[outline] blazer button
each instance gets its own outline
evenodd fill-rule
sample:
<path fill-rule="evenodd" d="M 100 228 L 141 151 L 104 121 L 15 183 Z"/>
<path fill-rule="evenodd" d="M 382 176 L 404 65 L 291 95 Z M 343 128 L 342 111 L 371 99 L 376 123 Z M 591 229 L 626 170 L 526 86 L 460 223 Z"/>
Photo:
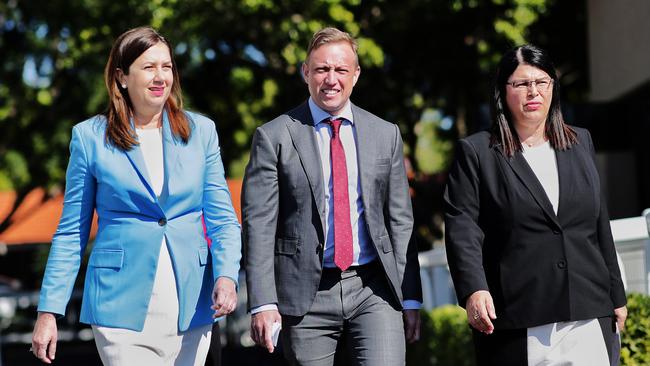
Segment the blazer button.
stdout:
<path fill-rule="evenodd" d="M 158 222 L 159 226 L 165 226 L 167 222 L 168 221 L 164 218 L 160 218 Z"/>
<path fill-rule="evenodd" d="M 321 253 L 323 249 L 323 245 L 324 244 L 320 243 L 317 245 L 316 252 L 317 254 Z"/>
<path fill-rule="evenodd" d="M 557 262 L 557 267 L 561 269 L 565 269 L 566 267 L 566 262 L 563 260 L 561 260 Z"/>
<path fill-rule="evenodd" d="M 560 231 L 556 229 L 553 229 L 553 233 L 557 235 L 561 234 L 560 233 Z"/>

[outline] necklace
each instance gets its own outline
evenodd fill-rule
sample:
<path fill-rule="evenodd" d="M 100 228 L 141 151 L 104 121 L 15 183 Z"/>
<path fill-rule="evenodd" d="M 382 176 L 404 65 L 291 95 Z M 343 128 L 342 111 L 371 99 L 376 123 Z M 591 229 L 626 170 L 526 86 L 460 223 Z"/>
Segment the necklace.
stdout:
<path fill-rule="evenodd" d="M 538 138 L 533 141 L 524 141 L 523 143 L 528 147 L 533 147 L 541 145 L 546 142 L 546 139 L 543 137 L 539 138 Z"/>

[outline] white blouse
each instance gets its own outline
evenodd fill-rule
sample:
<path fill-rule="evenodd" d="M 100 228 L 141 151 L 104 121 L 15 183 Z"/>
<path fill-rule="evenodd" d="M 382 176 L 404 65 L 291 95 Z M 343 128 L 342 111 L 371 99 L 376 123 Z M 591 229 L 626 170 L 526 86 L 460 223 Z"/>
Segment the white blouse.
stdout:
<path fill-rule="evenodd" d="M 538 146 L 533 147 L 529 147 L 523 144 L 523 155 L 526 160 L 544 189 L 548 198 L 552 205 L 555 213 L 557 214 L 559 202 L 559 182 L 557 165 L 555 151 L 547 140 L 546 142 Z"/>
<path fill-rule="evenodd" d="M 162 140 L 162 128 L 146 129 L 136 129 L 136 131 L 145 163 L 152 188 L 154 192 L 159 197 L 163 189 L 164 178 L 163 149 Z"/>

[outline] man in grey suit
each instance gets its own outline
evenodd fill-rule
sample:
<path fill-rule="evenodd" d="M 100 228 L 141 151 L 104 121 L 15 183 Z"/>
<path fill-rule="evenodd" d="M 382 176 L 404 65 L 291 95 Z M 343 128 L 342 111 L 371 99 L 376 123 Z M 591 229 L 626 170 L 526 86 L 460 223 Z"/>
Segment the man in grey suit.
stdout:
<path fill-rule="evenodd" d="M 405 364 L 405 341 L 413 342 L 419 338 L 421 291 L 417 251 L 412 241 L 413 218 L 404 165 L 402 141 L 398 127 L 352 104 L 349 99 L 360 73 L 356 41 L 348 34 L 333 28 L 325 28 L 315 34 L 309 46 L 302 70 L 310 95 L 308 101 L 258 128 L 253 138 L 250 161 L 246 169 L 243 188 L 243 224 L 249 307 L 252 313 L 251 330 L 253 340 L 273 352 L 273 323 L 281 324 L 280 337 L 286 358 L 294 365 L 332 365 L 339 340 L 345 338 L 347 351 L 355 365 L 392 366 Z"/>

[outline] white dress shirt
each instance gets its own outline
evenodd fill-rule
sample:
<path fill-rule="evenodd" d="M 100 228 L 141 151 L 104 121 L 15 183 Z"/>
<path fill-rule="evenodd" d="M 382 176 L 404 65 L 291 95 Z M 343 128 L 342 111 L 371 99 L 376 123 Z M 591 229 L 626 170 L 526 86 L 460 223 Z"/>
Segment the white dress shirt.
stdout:
<path fill-rule="evenodd" d="M 310 97 L 308 102 L 314 123 L 314 129 L 319 150 L 322 170 L 323 182 L 325 197 L 325 212 L 327 217 L 325 231 L 326 237 L 323 263 L 324 267 L 332 268 L 336 266 L 334 262 L 334 244 L 333 183 L 332 179 L 330 145 L 332 130 L 329 124 L 325 123 L 331 119 L 341 119 L 342 123 L 339 132 L 340 139 L 345 152 L 348 182 L 349 208 L 353 242 L 353 266 L 366 264 L 371 262 L 377 258 L 377 253 L 371 243 L 367 230 L 363 214 L 364 210 L 361 191 L 361 186 L 358 178 L 359 174 L 356 143 L 356 135 L 350 101 L 339 115 L 333 116 L 319 108 Z"/>

